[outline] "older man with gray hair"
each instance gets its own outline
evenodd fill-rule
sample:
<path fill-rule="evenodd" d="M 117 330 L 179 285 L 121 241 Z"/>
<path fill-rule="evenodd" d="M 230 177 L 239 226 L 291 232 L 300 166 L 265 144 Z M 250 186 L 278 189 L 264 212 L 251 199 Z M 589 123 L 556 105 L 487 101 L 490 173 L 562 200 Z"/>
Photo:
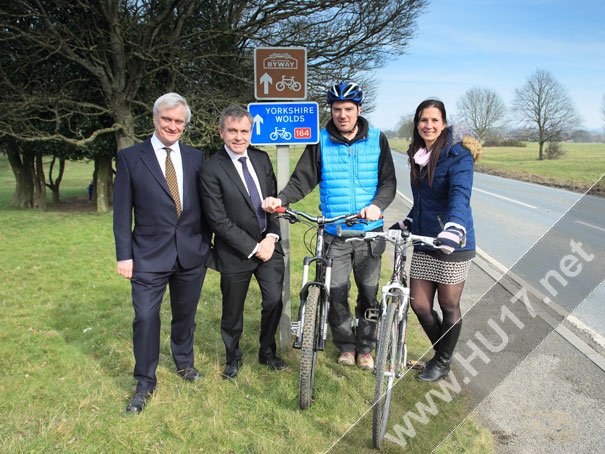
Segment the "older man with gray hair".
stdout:
<path fill-rule="evenodd" d="M 186 100 L 176 93 L 167 93 L 156 100 L 153 109 L 154 134 L 149 139 L 118 152 L 114 197 L 114 219 L 113 226 L 116 248 L 118 274 L 131 281 L 132 299 L 135 314 L 133 324 L 134 376 L 137 381 L 136 391 L 126 409 L 128 413 L 141 413 L 156 386 L 156 371 L 159 359 L 160 341 L 160 306 L 167 287 L 169 287 L 172 317 L 171 328 L 171 350 L 178 374 L 186 381 L 195 381 L 201 377 L 194 365 L 193 344 L 196 312 L 206 271 L 205 263 L 209 252 L 210 235 L 206 227 L 201 205 L 199 175 L 204 163 L 204 153 L 178 142 L 191 118 L 191 112 Z"/>

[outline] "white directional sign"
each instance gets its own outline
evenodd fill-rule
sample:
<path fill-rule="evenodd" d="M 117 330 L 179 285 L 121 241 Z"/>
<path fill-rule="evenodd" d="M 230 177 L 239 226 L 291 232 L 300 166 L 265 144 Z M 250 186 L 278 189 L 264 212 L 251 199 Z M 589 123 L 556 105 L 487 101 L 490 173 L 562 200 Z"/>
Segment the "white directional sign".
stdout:
<path fill-rule="evenodd" d="M 251 145 L 281 145 L 314 144 L 319 142 L 319 110 L 317 102 L 290 102 L 286 103 L 249 103 L 248 109 L 253 118 L 253 127 L 251 141 Z"/>
<path fill-rule="evenodd" d="M 306 49 L 294 47 L 259 47 L 254 49 L 255 98 L 259 100 L 302 100 L 306 99 Z"/>

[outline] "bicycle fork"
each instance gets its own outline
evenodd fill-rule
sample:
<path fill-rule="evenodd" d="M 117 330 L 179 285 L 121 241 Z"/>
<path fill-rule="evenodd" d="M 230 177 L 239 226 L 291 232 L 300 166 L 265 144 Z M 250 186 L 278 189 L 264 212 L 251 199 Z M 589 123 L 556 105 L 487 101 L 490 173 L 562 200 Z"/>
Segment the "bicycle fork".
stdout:
<path fill-rule="evenodd" d="M 407 322 L 410 298 L 410 289 L 406 287 L 402 289 L 401 301 L 397 315 L 398 331 L 398 340 L 396 369 L 395 374 L 397 378 L 401 378 L 403 375 L 403 370 L 407 365 L 407 344 L 406 340 L 407 334 Z"/>
<path fill-rule="evenodd" d="M 397 346 L 395 362 L 395 376 L 400 379 L 403 375 L 403 368 L 407 360 L 407 348 L 405 344 L 407 332 L 407 315 L 409 307 L 409 288 L 405 287 L 399 283 L 393 282 L 382 287 L 382 296 L 381 307 L 375 311 L 381 315 L 378 319 L 377 329 L 379 334 L 382 332 L 382 325 L 384 318 L 385 320 L 389 299 L 393 305 L 395 300 L 399 300 L 397 311 L 394 323 L 396 323 L 398 336 L 397 340 Z M 388 333 L 383 333 L 388 336 Z"/>
<path fill-rule="evenodd" d="M 319 311 L 319 317 L 317 321 L 320 332 L 315 347 L 315 351 L 323 351 L 325 347 L 325 342 L 327 338 L 328 328 L 329 303 L 332 265 L 332 260 L 323 258 L 316 257 L 310 258 L 305 256 L 303 267 L 303 271 L 302 286 L 300 294 L 299 316 L 297 321 L 291 323 L 291 332 L 295 337 L 293 348 L 301 349 L 302 343 L 302 334 L 304 330 L 304 324 L 307 296 L 311 287 L 318 287 L 320 290 Z M 313 281 L 308 281 L 310 264 L 317 261 L 324 262 L 315 266 L 323 266 L 325 273 L 323 282 Z"/>

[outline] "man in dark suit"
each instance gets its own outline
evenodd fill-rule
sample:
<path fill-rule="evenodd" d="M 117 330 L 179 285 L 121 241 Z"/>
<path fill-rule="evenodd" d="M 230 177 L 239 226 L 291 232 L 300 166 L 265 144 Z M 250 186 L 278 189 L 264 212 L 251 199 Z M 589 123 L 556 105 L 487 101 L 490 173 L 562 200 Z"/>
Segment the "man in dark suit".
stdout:
<path fill-rule="evenodd" d="M 134 376 L 137 381 L 136 391 L 125 411 L 140 414 L 156 386 L 156 371 L 159 358 L 160 336 L 160 306 L 167 286 L 169 287 L 172 314 L 171 331 L 171 350 L 179 376 L 188 381 L 195 381 L 201 377 L 194 365 L 193 345 L 196 311 L 206 270 L 205 264 L 209 253 L 210 234 L 205 224 L 200 201 L 200 186 L 199 173 L 204 163 L 203 153 L 178 142 L 191 116 L 191 111 L 185 99 L 176 93 L 168 93 L 157 99 L 153 108 L 154 134 L 150 139 L 118 152 L 114 197 L 114 232 L 117 260 L 117 272 L 131 282 L 133 307 L 135 314 L 133 324 L 133 345 L 135 359 Z"/>
<path fill-rule="evenodd" d="M 213 257 L 217 269 L 221 274 L 222 308 L 221 333 L 226 349 L 226 366 L 223 372 L 223 378 L 232 379 L 236 377 L 242 364 L 242 351 L 240 347 L 240 339 L 243 329 L 243 309 L 252 275 L 256 278 L 262 293 L 262 308 L 260 334 L 259 362 L 274 370 L 283 370 L 288 367 L 276 354 L 275 334 L 278 327 L 282 309 L 282 290 L 284 271 L 283 251 L 279 242 L 279 225 L 275 215 L 268 215 L 260 208 L 263 197 L 276 193 L 276 180 L 269 157 L 265 152 L 249 146 L 252 129 L 252 117 L 242 106 L 231 105 L 222 112 L 219 123 L 219 133 L 225 146 L 208 159 L 202 171 L 201 179 L 203 208 L 209 225 L 214 234 Z"/>

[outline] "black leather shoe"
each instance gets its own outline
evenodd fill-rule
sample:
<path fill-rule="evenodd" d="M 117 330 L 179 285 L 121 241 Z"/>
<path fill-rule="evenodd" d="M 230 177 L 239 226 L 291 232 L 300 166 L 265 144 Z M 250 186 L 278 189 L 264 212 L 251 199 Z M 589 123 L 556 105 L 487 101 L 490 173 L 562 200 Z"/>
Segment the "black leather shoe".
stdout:
<path fill-rule="evenodd" d="M 232 363 L 228 363 L 225 368 L 222 374 L 223 379 L 234 379 L 237 375 L 241 366 L 241 362 L 234 362 Z"/>
<path fill-rule="evenodd" d="M 126 413 L 137 414 L 141 413 L 145 406 L 148 400 L 151 395 L 149 392 L 137 392 L 133 397 L 130 402 L 126 408 Z"/>
<path fill-rule="evenodd" d="M 275 370 L 280 370 L 278 371 L 286 370 L 288 369 L 288 365 L 280 358 L 276 356 L 273 356 L 268 358 L 262 359 L 259 360 L 260 364 L 267 365 L 270 369 Z"/>
<path fill-rule="evenodd" d="M 196 368 L 190 367 L 192 368 L 186 368 L 178 371 L 178 374 L 185 380 L 190 382 L 194 382 L 202 378 L 201 374 L 199 372 Z"/>

